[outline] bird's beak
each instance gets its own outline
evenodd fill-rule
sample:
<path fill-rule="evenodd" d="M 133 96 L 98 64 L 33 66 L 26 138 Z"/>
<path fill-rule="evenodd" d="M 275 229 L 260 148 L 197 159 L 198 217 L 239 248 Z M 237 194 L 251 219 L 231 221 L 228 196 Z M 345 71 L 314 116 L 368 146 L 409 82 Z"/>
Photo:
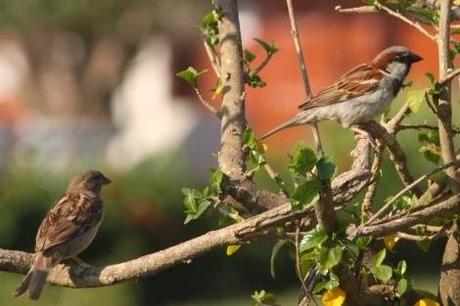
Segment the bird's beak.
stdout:
<path fill-rule="evenodd" d="M 102 182 L 102 184 L 106 185 L 104 184 L 110 184 L 111 182 L 112 181 L 108 178 L 104 176 Z"/>
<path fill-rule="evenodd" d="M 420 61 L 424 59 L 420 56 L 414 53 L 411 53 L 411 62 L 413 63 L 418 62 Z"/>

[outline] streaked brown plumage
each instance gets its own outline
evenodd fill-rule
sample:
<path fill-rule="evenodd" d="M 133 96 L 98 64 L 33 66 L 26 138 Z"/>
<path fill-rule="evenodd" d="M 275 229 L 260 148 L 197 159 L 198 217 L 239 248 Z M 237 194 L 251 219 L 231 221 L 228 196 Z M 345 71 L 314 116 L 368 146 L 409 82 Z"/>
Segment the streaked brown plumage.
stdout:
<path fill-rule="evenodd" d="M 349 128 L 357 124 L 371 120 L 375 116 L 385 111 L 389 106 L 401 88 L 404 80 L 410 70 L 412 64 L 423 59 L 404 46 L 393 46 L 382 51 L 369 63 L 360 65 L 349 71 L 339 78 L 339 80 L 323 90 L 306 102 L 300 105 L 297 114 L 261 137 L 264 139 L 286 128 L 299 125 L 310 124 L 325 120 L 335 120 L 340 122 L 344 128 Z"/>
<path fill-rule="evenodd" d="M 102 221 L 103 217 L 104 206 L 100 196 L 100 192 L 103 185 L 110 183 L 110 180 L 98 171 L 90 171 L 77 175 L 73 178 L 69 184 L 65 194 L 59 199 L 55 203 L 43 220 L 39 228 L 36 238 L 35 252 L 36 252 L 34 264 L 20 285 L 13 293 L 15 297 L 20 296 L 27 292 L 30 298 L 35 300 L 39 298 L 46 281 L 49 272 L 63 259 L 76 256 L 88 247 L 94 238 Z"/>

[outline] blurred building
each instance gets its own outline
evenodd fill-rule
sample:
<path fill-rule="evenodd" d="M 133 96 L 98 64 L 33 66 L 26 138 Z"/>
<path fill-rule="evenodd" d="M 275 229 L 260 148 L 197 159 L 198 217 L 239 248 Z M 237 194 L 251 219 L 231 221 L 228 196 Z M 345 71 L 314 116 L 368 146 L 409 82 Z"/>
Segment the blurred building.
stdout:
<path fill-rule="evenodd" d="M 205 4 L 195 8 L 184 0 L 175 12 L 176 19 L 165 18 L 175 4 L 134 1 L 131 7 L 118 8 L 116 18 L 100 25 L 98 19 L 90 19 L 85 25 L 86 11 L 74 18 L 42 20 L 32 18 L 28 26 L 12 23 L 0 30 L 0 148 L 4 165 L 12 156 L 28 160 L 47 167 L 60 168 L 78 161 L 89 163 L 99 160 L 124 169 L 134 166 L 156 154 L 182 150 L 197 171 L 216 162 L 212 154 L 218 149 L 219 123 L 200 104 L 187 84 L 175 77 L 176 72 L 190 65 L 209 71 L 200 80 L 199 86 L 209 101 L 218 105 L 220 101 L 211 97 L 216 81 L 201 43 L 199 31 L 191 25 L 198 24 L 206 9 Z M 395 44 L 406 45 L 426 59 L 415 66 L 409 77 L 416 81 L 416 86 L 423 85 L 423 72 L 429 71 L 437 72 L 435 44 L 402 22 L 384 14 L 341 14 L 334 10 L 335 5 L 354 6 L 361 1 L 294 1 L 312 89 L 316 92 L 356 65 L 371 59 L 382 49 Z M 260 75 L 268 85 L 263 88 L 247 88 L 247 120 L 259 135 L 291 116 L 305 97 L 297 59 L 291 37 L 288 17 L 283 2 L 276 0 L 267 1 L 240 1 L 240 15 L 244 46 L 257 55 L 255 66 L 263 60 L 264 52 L 252 39 L 257 38 L 276 43 L 280 50 Z M 304 128 L 291 129 L 273 137 L 268 141 L 272 150 L 284 150 L 306 134 Z M 101 16 L 107 13 L 101 8 Z"/>

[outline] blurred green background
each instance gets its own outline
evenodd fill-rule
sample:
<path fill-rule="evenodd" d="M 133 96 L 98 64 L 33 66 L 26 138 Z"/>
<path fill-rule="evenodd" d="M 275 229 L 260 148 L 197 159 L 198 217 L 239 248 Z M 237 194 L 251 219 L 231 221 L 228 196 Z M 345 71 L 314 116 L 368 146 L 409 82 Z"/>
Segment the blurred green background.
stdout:
<path fill-rule="evenodd" d="M 95 241 L 80 257 L 95 266 L 117 263 L 165 248 L 220 226 L 216 212 L 209 212 L 204 218 L 183 226 L 182 187 L 202 188 L 209 178 L 207 168 L 216 166 L 215 156 L 219 145 L 219 123 L 200 106 L 190 89 L 173 75 L 189 65 L 209 68 L 196 25 L 210 8 L 208 1 L 86 0 L 65 1 L 57 0 L 0 0 L 0 248 L 33 251 L 36 230 L 48 208 L 63 191 L 70 177 L 77 172 L 91 168 L 101 169 L 114 182 L 102 192 L 107 206 L 105 220 Z M 293 305 L 297 299 L 298 288 L 291 256 L 283 248 L 277 259 L 275 280 L 270 275 L 270 254 L 276 239 L 270 236 L 244 246 L 231 257 L 226 256 L 224 248 L 153 276 L 107 288 L 87 289 L 47 288 L 38 305 L 249 305 L 252 292 L 263 289 L 276 293 L 281 305 Z M 268 109 L 284 108 L 292 113 L 302 98 L 302 87 L 283 4 L 279 0 L 253 1 L 240 1 L 243 42 L 249 47 L 254 36 L 274 41 L 281 49 L 262 76 L 268 80 L 267 88 L 248 91 L 248 122 L 258 134 L 278 123 L 284 112 L 271 116 Z M 334 15 L 332 7 L 337 3 L 359 4 L 359 1 L 298 1 L 299 23 L 314 21 L 319 32 L 306 39 L 306 55 L 319 60 L 310 61 L 312 83 L 315 91 L 333 80 L 351 66 L 369 59 L 367 54 L 355 50 L 353 44 L 340 51 L 324 46 L 339 41 L 349 31 L 367 31 L 366 23 L 387 34 L 369 38 L 369 54 L 393 43 L 415 44 L 409 31 L 395 31 L 390 21 L 381 16 L 362 17 Z M 444 241 L 437 241 L 426 254 L 412 243 L 399 242 L 391 256 L 393 260 L 407 259 L 415 287 L 435 291 Z M 353 146 L 352 134 L 335 123 L 326 122 L 320 125 L 327 153 L 338 166 L 338 173 L 346 171 L 351 161 L 349 153 Z M 305 128 L 296 128 L 269 141 L 268 160 L 286 178 L 288 155 L 296 142 L 301 141 L 312 147 L 310 132 Z M 434 167 L 418 151 L 417 131 L 404 131 L 398 136 L 407 154 L 409 166 L 415 177 Z M 12 298 L 11 293 L 23 276 L 0 272 L 0 305 L 26 305 L 29 300 Z M 382 179 L 377 197 L 377 204 L 399 190 L 401 184 L 386 154 Z M 410 74 L 417 89 L 424 85 L 422 72 L 436 69 L 429 42 L 421 47 L 428 64 Z M 436 122 L 424 104 L 421 110 L 409 118 L 408 122 Z M 274 184 L 261 172 L 255 179 L 265 187 L 274 190 Z M 209 94 L 215 82 L 208 73 L 202 92 Z M 401 93 L 391 112 L 395 112 L 406 97 Z M 329 66 L 325 58 L 336 58 L 342 64 Z M 282 101 L 277 101 L 269 90 L 282 93 Z M 458 101 L 455 99 L 454 122 L 458 122 Z M 324 29 L 329 29 L 330 41 L 321 36 Z M 335 33 L 334 27 L 343 28 L 343 33 Z M 311 27 L 300 28 L 314 32 Z"/>

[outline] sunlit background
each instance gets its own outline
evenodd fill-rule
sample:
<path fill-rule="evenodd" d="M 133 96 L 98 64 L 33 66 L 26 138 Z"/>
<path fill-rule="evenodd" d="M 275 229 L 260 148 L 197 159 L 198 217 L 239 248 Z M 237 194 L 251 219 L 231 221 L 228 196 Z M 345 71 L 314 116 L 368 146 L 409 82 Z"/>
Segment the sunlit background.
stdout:
<path fill-rule="evenodd" d="M 88 262 L 97 265 L 116 263 L 162 249 L 220 226 L 216 213 L 211 212 L 204 218 L 184 226 L 181 187 L 202 187 L 208 180 L 208 168 L 216 166 L 216 153 L 219 147 L 219 124 L 197 100 L 192 89 L 174 75 L 188 66 L 209 70 L 200 80 L 199 86 L 208 99 L 218 106 L 220 100 L 211 96 L 217 81 L 209 64 L 197 26 L 202 18 L 211 8 L 208 1 L 112 0 L 95 1 L 85 0 L 0 0 L 0 247 L 32 251 L 37 228 L 48 207 L 64 191 L 66 183 L 74 173 L 91 168 L 100 169 L 114 181 L 103 194 L 107 203 L 106 218 L 95 241 L 80 257 Z M 226 257 L 224 248 L 203 256 L 186 265 L 180 265 L 157 275 L 107 288 L 91 289 L 73 289 L 48 287 L 38 305 L 248 305 L 253 291 L 263 289 L 278 293 L 281 305 L 294 305 L 298 288 L 290 253 L 283 249 L 277 259 L 275 280 L 270 275 L 270 254 L 275 241 L 272 237 L 243 246 L 234 256 Z M 430 71 L 437 75 L 437 55 L 435 45 L 425 37 L 401 22 L 382 14 L 359 15 L 341 14 L 334 11 L 334 5 L 354 6 L 360 1 L 296 0 L 299 27 L 313 92 L 329 84 L 353 66 L 370 60 L 381 50 L 392 45 L 405 45 L 426 59 L 414 66 L 409 78 L 414 81 L 413 89 L 427 85 L 423 73 Z M 260 135 L 292 115 L 305 97 L 298 63 L 291 38 L 287 12 L 282 0 L 241 0 L 240 19 L 244 46 L 257 55 L 256 65 L 265 57 L 253 37 L 276 43 L 280 50 L 261 74 L 267 87 L 248 90 L 246 98 L 248 124 Z M 435 281 L 439 268 L 443 241 L 439 241 L 426 254 L 409 242 L 397 244 L 395 260 L 404 257 L 409 258 L 409 272 L 417 278 L 414 286 L 436 292 Z M 297 141 L 312 146 L 311 133 L 305 126 L 284 131 L 267 140 L 269 161 L 285 176 L 288 156 Z M 343 172 L 350 164 L 349 152 L 353 145 L 352 134 L 335 123 L 326 122 L 320 125 L 326 151 Z M 400 137 L 414 175 L 420 175 L 432 166 L 418 152 L 417 132 L 402 132 Z M 13 299 L 10 294 L 20 281 L 20 275 L 0 273 L 0 305 L 27 305 L 30 301 Z M 383 169 L 384 179 L 377 199 L 381 201 L 398 190 L 401 185 L 391 164 L 386 163 Z M 411 116 L 409 121 L 436 122 L 423 105 L 419 113 Z M 263 174 L 256 179 L 269 188 L 274 188 Z M 405 93 L 401 93 L 391 113 L 404 101 Z M 455 123 L 458 104 L 455 100 Z"/>

